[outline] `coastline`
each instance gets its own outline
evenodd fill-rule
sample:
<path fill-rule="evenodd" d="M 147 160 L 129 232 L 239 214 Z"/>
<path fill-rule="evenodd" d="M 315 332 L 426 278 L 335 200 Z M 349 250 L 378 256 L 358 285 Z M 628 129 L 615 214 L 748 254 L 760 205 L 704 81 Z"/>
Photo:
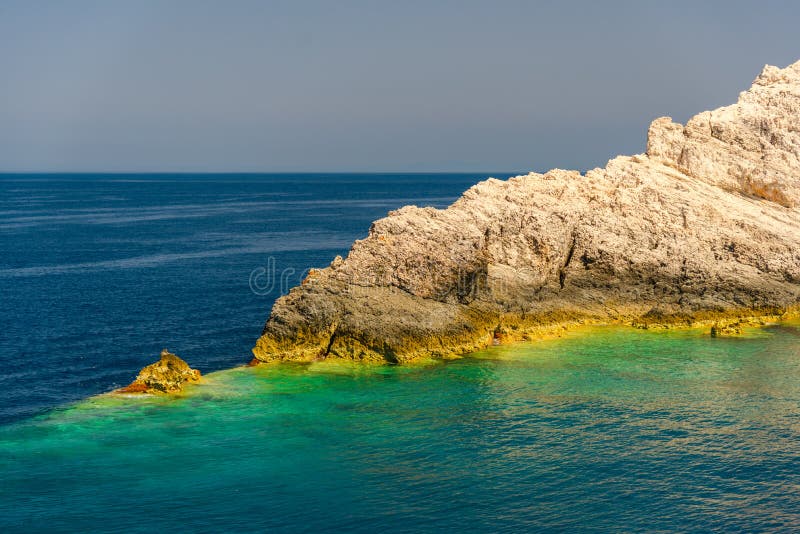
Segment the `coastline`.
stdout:
<path fill-rule="evenodd" d="M 166 393 L 158 392 L 129 393 L 116 389 L 53 408 L 38 416 L 11 424 L 25 424 L 48 419 L 63 411 L 144 405 L 149 406 L 168 406 L 174 401 L 223 396 L 245 398 L 253 392 L 271 388 L 272 373 L 292 373 L 299 369 L 323 375 L 379 372 L 383 369 L 399 367 L 410 371 L 438 366 L 451 361 L 481 357 L 487 350 L 522 351 L 535 345 L 546 349 L 549 342 L 578 338 L 590 338 L 594 335 L 612 332 L 638 332 L 648 337 L 682 333 L 695 337 L 711 337 L 710 330 L 712 326 L 739 325 L 740 331 L 719 337 L 744 340 L 758 337 L 763 329 L 771 326 L 784 325 L 800 329 L 800 305 L 782 313 L 766 310 L 761 314 L 753 314 L 743 310 L 739 313 L 718 314 L 691 320 L 676 317 L 671 321 L 650 321 L 646 323 L 627 320 L 605 321 L 588 318 L 555 323 L 523 326 L 506 330 L 497 344 L 492 336 L 483 344 L 475 343 L 472 350 L 459 353 L 453 352 L 434 357 L 427 354 L 399 364 L 376 359 L 360 361 L 345 358 L 313 359 L 278 359 L 253 365 L 246 363 L 204 374 L 198 380 L 185 383 L 182 389 Z M 242 372 L 254 378 L 254 390 L 243 390 L 231 380 Z"/>
<path fill-rule="evenodd" d="M 704 337 L 747 338 L 764 328 L 777 325 L 800 326 L 800 305 L 781 312 L 769 308 L 757 314 L 751 310 L 723 313 L 708 313 L 700 317 L 661 317 L 656 319 L 639 316 L 635 319 L 623 318 L 613 321 L 587 317 L 548 323 L 534 323 L 528 319 L 505 323 L 501 329 L 488 332 L 477 338 L 470 344 L 461 345 L 463 351 L 454 350 L 436 352 L 421 350 L 408 360 L 401 362 L 391 362 L 378 358 L 357 361 L 347 358 L 307 358 L 305 353 L 296 358 L 285 357 L 268 361 L 251 362 L 205 374 L 197 380 L 185 383 L 182 389 L 168 392 L 128 392 L 121 388 L 83 399 L 80 403 L 95 398 L 108 397 L 126 399 L 156 398 L 169 399 L 182 399 L 205 394 L 209 386 L 218 386 L 217 380 L 228 373 L 262 369 L 279 369 L 284 366 L 288 369 L 298 365 L 311 366 L 322 372 L 340 369 L 352 370 L 363 367 L 401 366 L 411 368 L 434 366 L 448 361 L 462 359 L 492 348 L 523 349 L 526 345 L 544 343 L 574 336 L 591 336 L 597 332 L 617 329 L 637 331 L 655 336 L 665 333 L 682 332 Z M 711 328 L 719 328 L 720 334 L 714 335 Z"/>
<path fill-rule="evenodd" d="M 655 334 L 661 331 L 693 331 L 713 337 L 736 337 L 747 335 L 741 329 L 755 329 L 782 323 L 791 324 L 800 320 L 800 305 L 780 310 L 769 308 L 758 310 L 732 310 L 724 312 L 710 312 L 698 313 L 693 316 L 679 315 L 656 316 L 644 314 L 621 315 L 615 320 L 588 315 L 578 315 L 548 322 L 541 317 L 522 317 L 509 314 L 503 317 L 502 323 L 493 328 L 487 328 L 470 339 L 443 340 L 439 348 L 432 348 L 421 344 L 416 350 L 407 350 L 408 358 L 401 361 L 389 362 L 379 356 L 357 360 L 364 363 L 391 364 L 413 364 L 417 362 L 457 359 L 492 346 L 511 346 L 524 343 L 545 341 L 560 338 L 567 334 L 586 332 L 598 327 L 619 327 L 650 331 Z M 316 362 L 330 360 L 353 361 L 352 359 L 333 356 L 323 357 L 308 351 L 302 351 L 295 354 L 283 352 L 274 358 L 266 360 L 254 359 L 247 366 L 253 366 L 286 362 Z M 712 329 L 719 329 L 719 335 L 712 334 Z"/>

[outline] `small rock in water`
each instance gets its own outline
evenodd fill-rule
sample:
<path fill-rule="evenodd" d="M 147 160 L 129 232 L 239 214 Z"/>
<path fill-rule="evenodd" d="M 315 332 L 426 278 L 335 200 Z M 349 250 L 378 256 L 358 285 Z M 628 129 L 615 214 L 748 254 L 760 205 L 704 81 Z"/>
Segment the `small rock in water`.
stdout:
<path fill-rule="evenodd" d="M 711 337 L 716 337 L 733 336 L 742 334 L 741 324 L 739 322 L 735 322 L 735 323 L 719 325 L 720 324 L 714 324 L 711 328 L 710 333 Z"/>
<path fill-rule="evenodd" d="M 160 356 L 160 360 L 143 368 L 139 373 L 136 379 L 129 385 L 118 390 L 119 393 L 175 393 L 181 391 L 185 383 L 199 381 L 201 374 L 199 370 L 193 369 L 183 360 L 175 354 L 170 353 L 167 349 L 163 349 Z"/>

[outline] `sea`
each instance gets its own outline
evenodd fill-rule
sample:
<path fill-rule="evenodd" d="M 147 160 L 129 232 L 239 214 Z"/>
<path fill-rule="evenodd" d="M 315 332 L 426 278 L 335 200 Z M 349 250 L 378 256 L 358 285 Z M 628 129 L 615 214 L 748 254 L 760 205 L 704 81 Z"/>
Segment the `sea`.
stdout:
<path fill-rule="evenodd" d="M 446 207 L 471 185 L 487 177 L 507 178 L 516 172 L 442 174 L 0 174 L 0 532 L 333 532 L 730 531 L 791 532 L 800 529 L 800 325 L 771 325 L 735 338 L 712 338 L 700 330 L 651 331 L 601 326 L 567 332 L 562 338 L 495 347 L 451 361 L 399 365 L 355 364 L 337 361 L 245 367 L 274 300 L 300 282 L 309 268 L 323 267 L 367 234 L 371 222 L 404 205 Z M 177 397 L 103 395 L 127 383 L 165 347 L 202 371 L 206 379 Z"/>

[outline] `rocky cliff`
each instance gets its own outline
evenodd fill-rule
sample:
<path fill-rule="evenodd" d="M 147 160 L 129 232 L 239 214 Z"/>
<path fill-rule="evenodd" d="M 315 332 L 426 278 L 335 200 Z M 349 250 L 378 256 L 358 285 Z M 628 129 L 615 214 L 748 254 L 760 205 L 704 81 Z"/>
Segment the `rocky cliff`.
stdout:
<path fill-rule="evenodd" d="M 355 242 L 346 259 L 338 257 L 327 268 L 311 272 L 304 283 L 277 301 L 253 352 L 258 361 L 335 357 L 400 362 L 420 357 L 445 357 L 473 350 L 504 339 L 520 339 L 568 322 L 623 322 L 639 324 L 685 324 L 742 316 L 779 315 L 800 304 L 800 61 L 784 69 L 767 66 L 736 104 L 696 115 L 684 126 L 662 117 L 650 124 L 646 154 L 616 157 L 604 167 L 584 173 L 561 170 L 519 176 L 503 181 L 491 178 L 472 187 L 446 210 L 405 206 L 373 224 L 366 239 Z"/>

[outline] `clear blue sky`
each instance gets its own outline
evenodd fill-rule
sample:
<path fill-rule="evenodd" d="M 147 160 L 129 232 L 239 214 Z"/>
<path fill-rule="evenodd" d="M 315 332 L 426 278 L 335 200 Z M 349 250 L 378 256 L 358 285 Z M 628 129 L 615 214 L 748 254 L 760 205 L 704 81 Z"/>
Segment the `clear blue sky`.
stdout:
<path fill-rule="evenodd" d="M 616 154 L 642 152 L 649 120 L 665 114 L 684 122 L 693 113 L 733 102 L 766 63 L 784 66 L 800 58 L 800 3 L 791 1 L 716 2 L 470 1 L 171 1 L 0 1 L 0 171 L 307 171 L 544 170 L 555 167 L 583 169 L 603 164 Z"/>

